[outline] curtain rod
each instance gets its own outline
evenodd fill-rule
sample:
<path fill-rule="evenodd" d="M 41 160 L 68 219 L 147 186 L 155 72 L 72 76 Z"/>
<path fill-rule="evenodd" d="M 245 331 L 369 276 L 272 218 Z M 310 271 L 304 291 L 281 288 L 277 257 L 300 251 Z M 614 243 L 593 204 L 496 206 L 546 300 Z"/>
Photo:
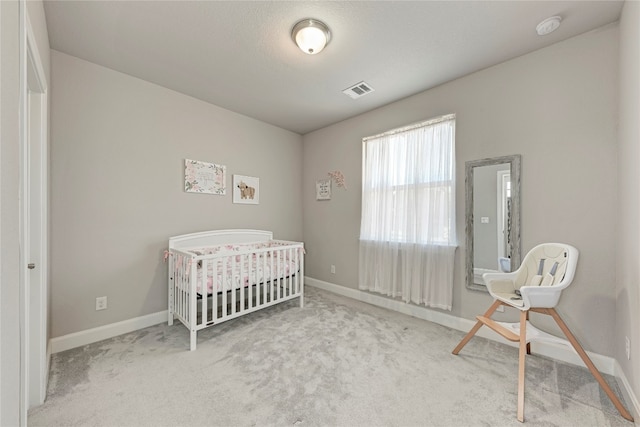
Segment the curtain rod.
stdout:
<path fill-rule="evenodd" d="M 446 115 L 420 122 L 397 128 L 375 135 L 366 137 L 362 139 L 364 143 L 369 140 L 393 135 L 426 126 L 432 125 L 446 121 L 454 119 L 457 115 L 453 114 Z"/>

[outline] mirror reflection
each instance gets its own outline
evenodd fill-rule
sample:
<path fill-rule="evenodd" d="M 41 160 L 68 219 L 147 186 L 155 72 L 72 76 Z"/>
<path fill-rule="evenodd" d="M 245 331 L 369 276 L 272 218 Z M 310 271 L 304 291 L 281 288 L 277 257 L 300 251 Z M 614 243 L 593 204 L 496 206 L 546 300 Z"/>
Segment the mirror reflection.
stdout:
<path fill-rule="evenodd" d="M 467 286 L 472 289 L 486 290 L 482 276 L 486 272 L 508 272 L 516 269 L 520 263 L 519 236 L 519 174 L 520 156 L 507 156 L 503 157 L 466 162 L 467 218 Z"/>

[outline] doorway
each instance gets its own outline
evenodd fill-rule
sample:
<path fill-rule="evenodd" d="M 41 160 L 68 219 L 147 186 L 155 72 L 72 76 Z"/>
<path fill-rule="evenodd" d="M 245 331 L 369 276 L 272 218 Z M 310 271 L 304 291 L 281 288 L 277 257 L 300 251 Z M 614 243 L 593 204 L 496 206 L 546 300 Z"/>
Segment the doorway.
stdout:
<path fill-rule="evenodd" d="M 48 306 L 48 143 L 48 109 L 47 82 L 31 25 L 26 12 L 26 3 L 20 1 L 21 39 L 20 61 L 21 91 L 21 130 L 20 215 L 20 295 L 21 355 L 20 359 L 21 405 L 21 424 L 26 425 L 27 413 L 28 409 L 42 404 L 45 400 L 48 374 L 47 328 Z"/>

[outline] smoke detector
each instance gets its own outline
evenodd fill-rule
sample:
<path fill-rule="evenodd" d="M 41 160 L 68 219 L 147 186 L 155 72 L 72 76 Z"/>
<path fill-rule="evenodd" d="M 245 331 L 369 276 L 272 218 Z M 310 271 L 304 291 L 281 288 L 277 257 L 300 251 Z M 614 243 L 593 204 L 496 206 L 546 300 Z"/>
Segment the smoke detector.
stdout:
<path fill-rule="evenodd" d="M 562 18 L 559 16 L 553 16 L 546 19 L 539 23 L 536 27 L 536 31 L 538 35 L 542 36 L 547 35 L 551 33 L 557 29 L 560 25 Z"/>

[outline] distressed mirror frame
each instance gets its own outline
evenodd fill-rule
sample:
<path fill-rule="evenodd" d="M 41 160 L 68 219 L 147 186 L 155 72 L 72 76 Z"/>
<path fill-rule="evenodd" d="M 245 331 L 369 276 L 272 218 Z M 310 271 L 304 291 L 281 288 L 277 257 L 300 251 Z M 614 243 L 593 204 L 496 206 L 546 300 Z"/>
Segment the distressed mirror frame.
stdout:
<path fill-rule="evenodd" d="M 521 260 L 520 222 L 521 218 L 520 183 L 521 163 L 521 155 L 513 155 L 469 161 L 465 162 L 466 234 L 466 286 L 468 289 L 487 292 L 486 286 L 474 283 L 473 265 L 474 257 L 474 205 L 473 201 L 474 179 L 474 168 L 478 167 L 505 164 L 510 164 L 511 188 L 511 218 L 510 241 L 512 242 L 511 255 L 511 270 L 514 271 L 520 266 Z"/>

